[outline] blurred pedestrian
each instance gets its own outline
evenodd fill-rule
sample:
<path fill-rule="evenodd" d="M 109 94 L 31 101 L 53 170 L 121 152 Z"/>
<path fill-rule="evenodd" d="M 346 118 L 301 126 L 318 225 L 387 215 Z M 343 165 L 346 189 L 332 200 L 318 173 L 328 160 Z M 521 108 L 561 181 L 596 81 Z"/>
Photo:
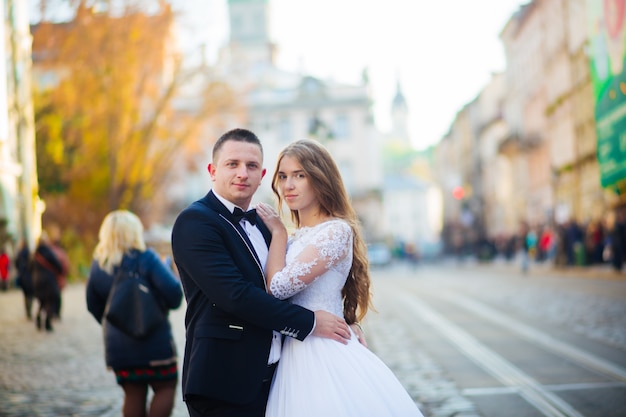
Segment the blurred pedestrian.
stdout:
<path fill-rule="evenodd" d="M 88 310 L 103 327 L 106 365 L 115 372 L 117 382 L 124 390 L 123 417 L 166 417 L 171 415 L 174 404 L 178 374 L 177 353 L 169 320 L 165 320 L 147 337 L 140 339 L 133 338 L 111 324 L 104 316 L 107 301 L 118 268 L 129 268 L 133 263 L 138 265 L 140 274 L 146 277 L 152 291 L 166 311 L 178 308 L 182 301 L 182 289 L 179 281 L 172 272 L 161 260 L 156 252 L 146 247 L 143 235 L 143 226 L 137 215 L 125 210 L 116 210 L 106 215 L 99 232 L 99 241 L 94 251 L 94 258 L 87 283 L 86 298 Z M 151 388 L 154 394 L 147 408 L 148 388 Z"/>
<path fill-rule="evenodd" d="M 555 254 L 554 265 L 558 267 L 564 267 L 568 265 L 568 252 L 567 245 L 566 224 L 562 223 L 556 226 L 555 239 Z"/>
<path fill-rule="evenodd" d="M 452 250 L 455 257 L 458 263 L 460 264 L 463 262 L 464 252 L 464 236 L 462 228 L 463 227 L 459 224 L 453 226 L 451 237 Z"/>
<path fill-rule="evenodd" d="M 626 255 L 626 209 L 616 209 L 614 213 L 611 213 L 607 222 L 607 246 L 606 257 L 612 264 L 614 271 L 621 272 Z"/>
<path fill-rule="evenodd" d="M 543 259 L 551 263 L 554 259 L 556 250 L 556 244 L 555 237 L 553 229 L 549 226 L 545 226 L 542 231 L 540 236 L 539 243 L 539 250 L 543 255 Z"/>
<path fill-rule="evenodd" d="M 586 230 L 584 232 L 584 244 L 586 264 L 588 265 L 599 264 L 603 262 L 602 255 L 604 249 L 605 235 L 605 231 L 602 225 L 599 221 L 594 220 L 588 223 Z"/>
<path fill-rule="evenodd" d="M 517 236 L 517 245 L 521 258 L 521 269 L 524 274 L 528 273 L 530 265 L 531 259 L 530 257 L 531 253 L 531 249 L 530 244 L 532 241 L 532 235 L 529 239 L 530 227 L 525 221 L 520 224 L 520 231 Z"/>
<path fill-rule="evenodd" d="M 527 233 L 525 238 L 526 240 L 526 246 L 528 254 L 528 258 L 530 262 L 534 262 L 536 260 L 538 249 L 538 237 L 536 232 L 534 228 L 530 228 Z"/>
<path fill-rule="evenodd" d="M 21 288 L 24 298 L 24 304 L 26 315 L 29 320 L 32 319 L 32 307 L 34 295 L 34 291 L 32 275 L 32 262 L 30 249 L 26 240 L 22 240 L 18 247 L 18 251 L 15 258 L 14 263 L 17 273 L 16 283 Z"/>
<path fill-rule="evenodd" d="M 584 263 L 583 231 L 575 219 L 570 219 L 565 224 L 565 248 L 567 256 L 567 266 L 583 265 Z"/>
<path fill-rule="evenodd" d="M 53 252 L 58 260 L 62 268 L 60 272 L 56 276 L 57 281 L 60 291 L 58 300 L 56 306 L 57 308 L 55 312 L 56 318 L 61 319 L 62 292 L 66 285 L 69 277 L 70 269 L 70 260 L 67 253 L 63 247 L 59 239 L 58 239 L 53 240 L 50 247 Z"/>
<path fill-rule="evenodd" d="M 9 272 L 11 263 L 8 254 L 5 249 L 1 249 L 0 256 L 0 288 L 5 292 L 9 287 Z"/>
<path fill-rule="evenodd" d="M 48 332 L 53 330 L 52 322 L 57 316 L 59 309 L 61 294 L 61 290 L 57 276 L 63 273 L 63 265 L 53 251 L 51 243 L 46 232 L 43 232 L 40 238 L 34 254 L 33 265 L 33 277 L 34 295 L 38 302 L 38 308 L 36 316 L 36 325 L 38 329 L 42 329 L 42 325 Z"/>

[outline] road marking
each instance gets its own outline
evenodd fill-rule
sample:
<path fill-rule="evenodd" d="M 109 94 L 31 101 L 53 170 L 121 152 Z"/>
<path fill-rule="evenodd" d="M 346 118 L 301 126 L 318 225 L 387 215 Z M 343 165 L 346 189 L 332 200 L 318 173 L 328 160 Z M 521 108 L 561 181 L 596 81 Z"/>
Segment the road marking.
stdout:
<path fill-rule="evenodd" d="M 625 384 L 618 382 L 608 382 L 606 383 L 577 383 L 569 384 L 547 385 L 543 385 L 543 388 L 550 392 L 559 391 L 575 391 L 592 389 L 623 388 Z M 502 395 L 515 394 L 519 392 L 516 387 L 483 387 L 479 388 L 466 388 L 461 390 L 461 395 L 470 397 L 483 396 Z"/>
<path fill-rule="evenodd" d="M 393 300 L 402 302 L 419 317 L 430 324 L 433 328 L 445 337 L 470 359 L 507 387 L 515 388 L 520 395 L 547 417 L 584 417 L 561 398 L 542 388 L 539 383 L 502 357 L 481 343 L 475 338 L 422 302 L 414 295 L 410 295 L 405 292 L 401 292 L 396 290 L 387 295 Z M 391 289 L 378 287 L 378 289 L 389 293 Z"/>
<path fill-rule="evenodd" d="M 621 388 L 624 388 L 624 384 L 619 382 L 607 382 L 605 383 L 582 383 L 566 384 L 562 384 L 544 385 L 544 388 L 551 391 L 575 391 L 591 389 Z"/>
<path fill-rule="evenodd" d="M 496 395 L 515 394 L 519 392 L 517 388 L 513 387 L 485 387 L 481 388 L 467 388 L 460 391 L 463 396 L 487 396 Z"/>
<path fill-rule="evenodd" d="M 456 306 L 460 306 L 474 313 L 495 324 L 499 325 L 508 330 L 514 332 L 535 343 L 559 355 L 573 360 L 587 368 L 626 383 L 626 369 L 604 359 L 562 342 L 515 319 L 498 310 L 491 308 L 486 305 L 462 296 L 448 292 L 447 294 L 439 293 L 433 293 L 433 295 L 446 300 Z"/>

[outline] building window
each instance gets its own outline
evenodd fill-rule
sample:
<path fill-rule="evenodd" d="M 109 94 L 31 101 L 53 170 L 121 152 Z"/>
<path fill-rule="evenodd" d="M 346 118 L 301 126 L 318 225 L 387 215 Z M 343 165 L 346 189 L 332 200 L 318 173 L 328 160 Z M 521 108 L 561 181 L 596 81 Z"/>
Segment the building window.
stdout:
<path fill-rule="evenodd" d="M 231 25 L 233 28 L 231 31 L 233 40 L 237 40 L 243 37 L 241 34 L 243 31 L 242 26 L 243 28 L 242 19 L 240 16 L 233 16 L 231 20 Z"/>
<path fill-rule="evenodd" d="M 351 161 L 343 161 L 338 161 L 338 167 L 342 177 L 347 192 L 351 195 L 354 193 L 354 189 L 355 185 L 353 169 Z"/>
<path fill-rule="evenodd" d="M 285 116 L 280 118 L 278 126 L 278 137 L 280 141 L 284 143 L 286 142 L 290 142 L 293 140 L 292 127 L 290 119 Z"/>
<path fill-rule="evenodd" d="M 308 136 L 316 138 L 319 140 L 323 140 L 333 138 L 333 133 L 329 127 L 325 122 L 321 120 L 317 114 L 313 114 L 309 119 L 308 124 Z"/>
<path fill-rule="evenodd" d="M 348 116 L 345 114 L 340 114 L 336 116 L 334 126 L 334 130 L 333 134 L 335 139 L 346 139 L 350 137 L 350 129 Z"/>

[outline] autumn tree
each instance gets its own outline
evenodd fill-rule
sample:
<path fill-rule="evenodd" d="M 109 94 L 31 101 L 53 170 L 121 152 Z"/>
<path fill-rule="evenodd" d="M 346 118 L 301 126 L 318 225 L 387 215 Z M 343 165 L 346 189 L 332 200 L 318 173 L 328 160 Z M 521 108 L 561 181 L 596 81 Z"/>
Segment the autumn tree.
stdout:
<path fill-rule="evenodd" d="M 66 3 L 76 8 L 72 20 L 61 23 L 42 20 L 32 28 L 34 66 L 38 88 L 35 99 L 35 113 L 38 168 L 41 194 L 47 206 L 43 221 L 54 222 L 64 229 L 72 229 L 80 236 L 94 238 L 103 216 L 111 210 L 121 208 L 131 209 L 145 219 L 155 206 L 167 202 L 160 194 L 168 184 L 169 171 L 197 141 L 200 130 L 222 114 L 234 112 L 232 94 L 226 85 L 217 81 L 201 82 L 192 106 L 176 107 L 179 91 L 189 82 L 208 75 L 206 67 L 186 68 L 183 60 L 174 50 L 173 33 L 174 13 L 165 2 L 118 1 L 115 8 L 109 2 L 80 0 Z"/>

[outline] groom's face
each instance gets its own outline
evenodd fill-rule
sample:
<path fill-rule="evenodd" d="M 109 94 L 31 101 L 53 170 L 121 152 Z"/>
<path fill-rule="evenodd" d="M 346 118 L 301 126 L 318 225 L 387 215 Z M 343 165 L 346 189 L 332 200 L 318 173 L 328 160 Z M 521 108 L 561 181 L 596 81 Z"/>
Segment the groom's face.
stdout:
<path fill-rule="evenodd" d="M 231 140 L 224 143 L 216 156 L 216 160 L 209 164 L 209 171 L 214 184 L 213 189 L 221 196 L 243 209 L 247 209 L 266 172 L 262 165 L 262 152 L 259 146 L 253 143 L 234 141 Z"/>

